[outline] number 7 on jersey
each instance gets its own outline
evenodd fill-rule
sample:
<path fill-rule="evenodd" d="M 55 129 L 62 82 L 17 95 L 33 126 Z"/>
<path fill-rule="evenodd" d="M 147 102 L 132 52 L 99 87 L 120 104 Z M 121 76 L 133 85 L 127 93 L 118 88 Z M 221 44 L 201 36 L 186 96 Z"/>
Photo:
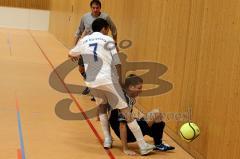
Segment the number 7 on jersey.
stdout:
<path fill-rule="evenodd" d="M 98 61 L 97 52 L 96 53 L 98 44 L 96 43 L 92 43 L 94 44 L 89 44 L 89 47 L 94 47 L 93 52 L 94 56 L 94 60 L 95 62 Z"/>

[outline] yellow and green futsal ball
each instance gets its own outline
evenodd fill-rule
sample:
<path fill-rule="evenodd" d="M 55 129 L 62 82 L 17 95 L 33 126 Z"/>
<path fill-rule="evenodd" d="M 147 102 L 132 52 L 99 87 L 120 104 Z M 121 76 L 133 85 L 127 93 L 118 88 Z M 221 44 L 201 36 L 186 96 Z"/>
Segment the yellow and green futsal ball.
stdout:
<path fill-rule="evenodd" d="M 188 142 L 191 142 L 192 141 L 199 136 L 200 132 L 200 130 L 198 126 L 194 123 L 189 122 L 184 124 L 183 124 L 180 129 L 180 135 L 182 139 Z"/>

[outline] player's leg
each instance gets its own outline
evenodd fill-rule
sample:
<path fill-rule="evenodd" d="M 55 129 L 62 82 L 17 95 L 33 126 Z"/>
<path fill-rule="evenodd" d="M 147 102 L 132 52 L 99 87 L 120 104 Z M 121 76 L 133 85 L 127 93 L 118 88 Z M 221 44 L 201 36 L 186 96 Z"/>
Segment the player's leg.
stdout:
<path fill-rule="evenodd" d="M 108 104 L 100 104 L 98 108 L 100 109 L 98 109 L 99 111 L 99 117 L 102 129 L 104 136 L 104 148 L 111 148 L 112 146 L 112 138 L 110 132 L 110 127 L 108 119 L 108 115 L 107 113 L 108 109 L 106 108 L 108 108 Z"/>
<path fill-rule="evenodd" d="M 154 144 L 157 145 L 163 144 L 162 143 L 163 132 L 165 124 L 164 122 L 159 122 L 161 123 L 156 123 L 152 124 L 151 129 L 151 136 L 152 136 L 154 140 Z"/>
<path fill-rule="evenodd" d="M 82 76 L 84 79 L 85 81 L 86 79 L 86 73 L 85 72 L 83 59 L 80 55 L 78 62 L 79 67 L 79 71 Z M 82 94 L 85 95 L 89 93 L 90 91 L 91 90 L 87 87 L 83 90 Z"/>
<path fill-rule="evenodd" d="M 134 136 L 127 126 L 126 127 L 126 122 L 119 113 L 119 109 L 115 109 L 111 111 L 109 119 L 109 124 L 110 122 L 111 127 L 115 133 L 119 138 L 122 142 L 123 153 L 124 153 L 131 156 L 136 155 L 136 152 L 132 151 L 133 150 L 128 149 L 128 145 L 124 142 L 122 140 L 126 141 L 123 139 L 127 137 L 127 143 L 131 142 L 135 142 L 136 140 Z M 124 131 L 124 133 L 122 135 L 125 134 L 126 134 L 126 136 L 122 136 L 123 138 L 120 136 L 121 134 L 120 131 Z"/>
<path fill-rule="evenodd" d="M 150 133 L 149 134 L 154 140 L 154 144 L 156 145 L 160 145 L 162 143 L 163 131 L 165 126 L 165 122 L 162 121 L 161 114 L 160 114 L 158 109 L 155 110 L 150 112 L 146 114 L 146 115 L 143 120 L 145 121 L 150 129 Z"/>
<path fill-rule="evenodd" d="M 163 122 L 155 123 L 153 124 L 151 128 L 152 132 L 152 136 L 154 140 L 155 145 L 157 150 L 164 151 L 172 150 L 176 148 L 174 147 L 164 143 L 163 142 L 162 140 L 164 128 L 165 126 L 165 122 L 161 121 Z"/>
<path fill-rule="evenodd" d="M 140 127 L 137 122 L 136 119 L 134 119 L 130 112 L 129 108 L 123 108 L 119 110 L 121 111 L 121 112 L 125 118 L 127 122 L 127 124 L 129 128 L 133 134 L 137 141 L 138 145 L 139 146 L 141 155 L 145 155 L 151 152 L 151 151 L 156 147 L 147 143 L 146 142 L 144 139 L 143 134 Z"/>
<path fill-rule="evenodd" d="M 154 143 L 156 147 L 156 149 L 162 151 L 166 151 L 175 149 L 174 147 L 166 144 L 162 142 L 163 135 L 165 124 L 165 122 L 163 120 L 162 114 L 160 113 L 158 109 L 154 109 L 154 110 L 148 113 L 147 114 L 144 118 L 144 119 L 147 123 L 149 128 L 150 127 L 151 128 L 151 132 L 149 134 L 152 138 L 153 136 Z"/>
<path fill-rule="evenodd" d="M 100 90 L 102 89 L 98 87 L 97 88 L 91 89 L 91 93 L 96 97 L 96 104 L 98 107 L 99 116 L 100 122 L 104 137 L 104 148 L 111 148 L 112 146 L 112 140 L 110 132 L 110 128 L 108 119 L 107 110 L 108 112 L 108 107 L 107 100 L 104 94 L 104 91 Z"/>
<path fill-rule="evenodd" d="M 118 83 L 114 84 L 109 84 L 106 88 L 108 92 L 107 97 L 109 103 L 113 108 L 114 109 L 120 109 L 121 114 L 122 113 L 126 120 L 129 128 L 133 134 L 137 141 L 138 145 L 139 146 L 141 155 L 145 155 L 151 152 L 155 147 L 154 145 L 151 145 L 145 142 L 142 132 L 136 120 L 137 119 L 134 119 L 130 109 L 129 108 L 127 103 L 126 102 L 123 91 Z"/>
<path fill-rule="evenodd" d="M 162 151 L 166 151 L 175 149 L 176 148 L 167 144 L 163 143 L 162 138 L 163 138 L 163 134 L 165 125 L 165 122 L 161 121 L 160 122 L 158 121 L 149 121 L 147 122 L 148 126 L 149 128 L 150 126 L 150 132 L 149 134 L 152 138 L 153 136 L 154 143 L 156 147 L 156 149 Z M 145 127 L 144 129 L 146 129 Z"/>
<path fill-rule="evenodd" d="M 159 110 L 160 109 L 153 109 L 153 110 L 149 112 L 144 116 L 144 120 L 148 122 L 147 123 L 149 126 L 150 128 L 154 123 L 161 122 L 163 119 L 162 115 Z"/>

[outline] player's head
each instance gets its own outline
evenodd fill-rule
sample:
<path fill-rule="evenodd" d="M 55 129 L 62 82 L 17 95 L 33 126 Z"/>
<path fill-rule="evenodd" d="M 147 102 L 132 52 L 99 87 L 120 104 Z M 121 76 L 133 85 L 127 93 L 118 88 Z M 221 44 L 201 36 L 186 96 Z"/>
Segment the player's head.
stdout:
<path fill-rule="evenodd" d="M 93 32 L 100 32 L 104 34 L 105 35 L 107 35 L 109 31 L 109 24 L 108 23 L 105 19 L 99 18 L 95 20 L 94 20 L 92 24 L 92 28 Z"/>
<path fill-rule="evenodd" d="M 97 17 L 98 16 L 101 14 L 101 2 L 98 0 L 93 0 L 90 2 L 90 6 L 92 11 L 92 15 Z"/>
<path fill-rule="evenodd" d="M 138 76 L 134 74 L 130 74 L 125 80 L 125 90 L 126 90 L 128 95 L 134 98 L 135 97 L 137 97 L 142 91 L 143 79 Z"/>

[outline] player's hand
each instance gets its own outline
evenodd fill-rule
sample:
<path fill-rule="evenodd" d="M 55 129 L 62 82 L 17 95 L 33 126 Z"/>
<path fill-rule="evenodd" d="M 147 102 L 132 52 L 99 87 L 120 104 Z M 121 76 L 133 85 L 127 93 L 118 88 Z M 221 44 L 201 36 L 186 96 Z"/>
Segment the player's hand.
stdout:
<path fill-rule="evenodd" d="M 70 59 L 74 62 L 78 62 L 79 57 L 78 59 L 78 57 L 74 57 Z"/>
<path fill-rule="evenodd" d="M 127 155 L 133 156 L 137 155 L 136 152 L 135 152 L 131 150 L 127 149 L 122 151 Z"/>
<path fill-rule="evenodd" d="M 79 58 L 80 57 L 75 57 L 68 55 L 69 58 L 74 62 L 78 62 Z"/>

